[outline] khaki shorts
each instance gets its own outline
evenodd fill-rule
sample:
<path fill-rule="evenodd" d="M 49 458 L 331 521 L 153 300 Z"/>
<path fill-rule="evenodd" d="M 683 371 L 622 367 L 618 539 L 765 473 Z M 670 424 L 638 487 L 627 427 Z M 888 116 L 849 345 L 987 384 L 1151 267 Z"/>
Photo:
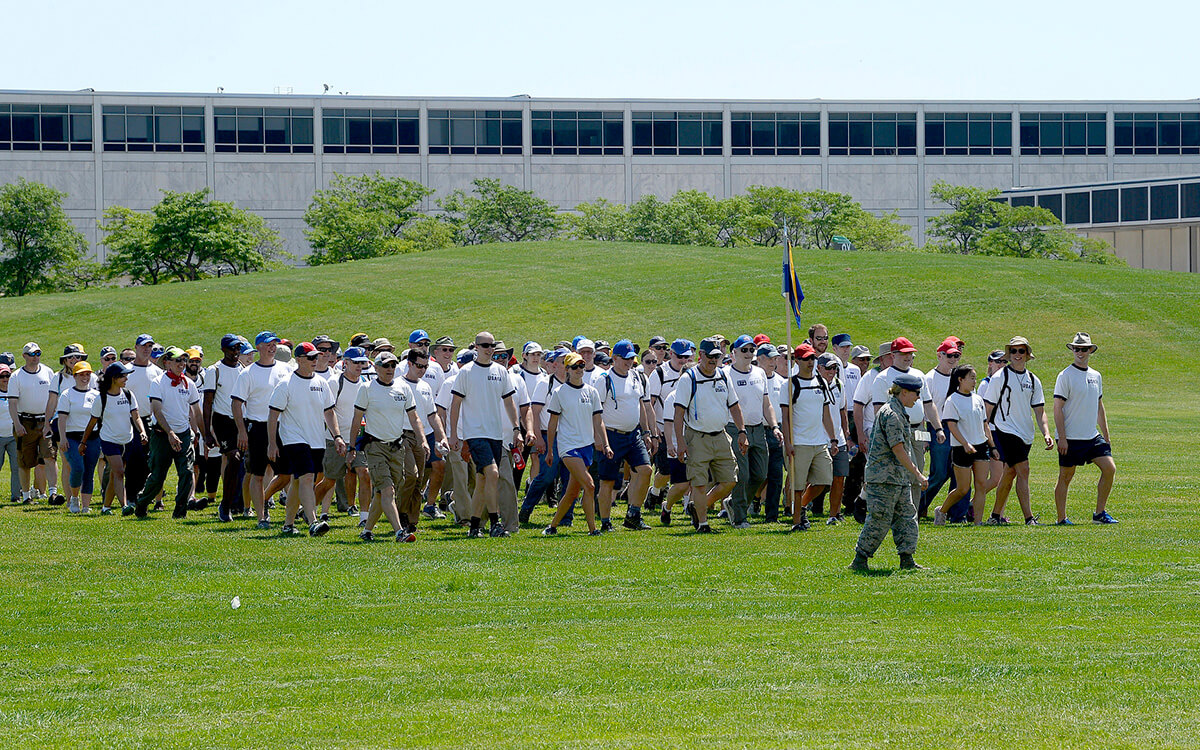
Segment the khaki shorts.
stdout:
<path fill-rule="evenodd" d="M 18 448 L 19 467 L 23 469 L 33 469 L 41 462 L 56 459 L 56 453 L 50 439 L 44 436 L 45 422 L 44 418 L 31 419 L 23 416 L 19 416 L 21 424 L 27 430 L 26 435 L 17 438 Z"/>
<path fill-rule="evenodd" d="M 323 462 L 322 471 L 325 477 L 335 481 L 343 478 L 347 472 L 346 458 L 337 453 L 335 442 L 327 440 Z M 367 459 L 365 451 L 356 451 L 350 466 L 355 469 L 367 466 Z"/>
<path fill-rule="evenodd" d="M 803 480 L 803 485 L 826 486 L 832 484 L 833 474 L 833 463 L 828 444 L 814 446 L 795 445 L 792 468 L 798 490 Z"/>
<path fill-rule="evenodd" d="M 405 472 L 405 458 L 406 450 L 401 446 L 396 446 L 376 440 L 369 443 L 365 448 L 366 458 L 366 463 L 370 476 L 373 489 L 380 490 L 390 487 L 400 487 L 403 483 Z"/>
<path fill-rule="evenodd" d="M 694 486 L 705 486 L 714 483 L 737 482 L 737 464 L 729 435 L 723 430 L 714 435 L 707 435 L 685 427 L 684 439 L 687 450 L 686 464 L 688 481 Z"/>

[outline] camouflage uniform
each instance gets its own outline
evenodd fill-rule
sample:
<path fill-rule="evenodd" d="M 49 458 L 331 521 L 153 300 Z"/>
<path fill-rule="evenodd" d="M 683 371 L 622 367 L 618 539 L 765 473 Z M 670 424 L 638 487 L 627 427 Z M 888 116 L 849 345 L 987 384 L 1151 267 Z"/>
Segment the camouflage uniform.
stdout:
<path fill-rule="evenodd" d="M 865 478 L 867 517 L 857 543 L 856 552 L 869 558 L 877 551 L 891 529 L 894 542 L 900 554 L 912 554 L 916 548 L 918 536 L 917 514 L 911 491 L 912 476 L 891 451 L 894 446 L 903 444 L 911 459 L 914 452 L 913 432 L 905 408 L 894 395 L 878 412 L 870 439 Z"/>

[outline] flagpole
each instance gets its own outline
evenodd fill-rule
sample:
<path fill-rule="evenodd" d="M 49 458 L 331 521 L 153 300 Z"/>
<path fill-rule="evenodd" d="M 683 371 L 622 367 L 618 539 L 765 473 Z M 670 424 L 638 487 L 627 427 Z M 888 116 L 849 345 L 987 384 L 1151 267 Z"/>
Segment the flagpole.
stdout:
<path fill-rule="evenodd" d="M 793 358 L 791 320 L 793 313 L 789 297 L 786 291 L 783 296 L 783 300 L 785 307 L 785 322 L 787 349 L 785 360 L 786 395 L 789 412 L 793 420 L 795 415 L 790 412 L 793 404 L 792 395 L 791 373 Z M 785 436 L 784 443 L 784 459 L 788 476 L 788 502 L 784 507 L 792 506 L 793 518 L 795 517 L 795 487 L 794 462 L 786 451 L 786 445 L 791 436 Z M 795 273 L 790 255 L 790 240 L 786 219 L 783 224 L 784 240 L 784 251 L 790 276 L 788 284 L 790 288 Z"/>

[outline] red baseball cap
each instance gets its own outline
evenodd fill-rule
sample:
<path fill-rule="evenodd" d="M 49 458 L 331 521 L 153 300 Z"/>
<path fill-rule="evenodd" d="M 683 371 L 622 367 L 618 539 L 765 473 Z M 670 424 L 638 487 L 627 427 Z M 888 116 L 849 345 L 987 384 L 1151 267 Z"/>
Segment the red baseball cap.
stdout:
<path fill-rule="evenodd" d="M 765 343 L 771 343 L 771 340 L 769 336 L 765 334 L 759 334 L 753 337 L 753 342 L 756 347 L 761 345 Z"/>
<path fill-rule="evenodd" d="M 317 354 L 319 353 L 316 347 L 311 343 L 306 341 L 299 344 L 294 351 L 294 355 L 300 357 L 306 357 Z"/>
<path fill-rule="evenodd" d="M 815 358 L 816 354 L 815 349 L 810 345 L 806 343 L 803 343 L 796 347 L 793 353 L 793 357 L 797 359 L 802 359 Z"/>
<path fill-rule="evenodd" d="M 937 349 L 938 354 L 939 353 L 961 352 L 961 344 L 952 338 L 948 338 L 942 342 Z"/>
<path fill-rule="evenodd" d="M 904 337 L 898 337 L 892 341 L 892 353 L 915 353 L 917 349 L 910 340 Z"/>

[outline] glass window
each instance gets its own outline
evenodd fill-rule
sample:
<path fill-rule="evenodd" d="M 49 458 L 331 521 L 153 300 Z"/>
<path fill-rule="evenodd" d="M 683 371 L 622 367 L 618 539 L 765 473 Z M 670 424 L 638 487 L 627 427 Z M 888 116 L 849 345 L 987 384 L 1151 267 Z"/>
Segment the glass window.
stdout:
<path fill-rule="evenodd" d="M 214 107 L 215 149 L 219 152 L 262 153 L 313 153 L 312 110 L 300 108 L 274 107 L 261 108 L 251 107 Z M 184 108 L 184 132 L 197 123 L 188 116 L 188 108 Z"/>
<path fill-rule="evenodd" d="M 429 110 L 429 153 L 434 154 L 497 154 L 520 155 L 522 151 L 521 123 L 522 113 L 518 110 Z"/>
<path fill-rule="evenodd" d="M 417 153 L 419 149 L 419 114 L 417 110 L 373 109 L 347 109 L 332 108 L 323 110 L 324 153 Z M 303 138 L 311 144 L 311 120 L 293 119 L 293 141 Z"/>
<path fill-rule="evenodd" d="M 91 105 L 80 105 L 0 104 L 0 151 L 26 150 L 61 151 L 73 150 L 82 151 L 92 151 Z"/>
<path fill-rule="evenodd" d="M 1181 217 L 1186 218 L 1191 218 L 1200 217 L 1200 183 L 1186 183 L 1181 186 Z"/>
<path fill-rule="evenodd" d="M 1092 223 L 1116 223 L 1119 219 L 1119 209 L 1118 191 L 1114 189 L 1094 190 L 1091 197 L 1092 211 Z"/>
<path fill-rule="evenodd" d="M 1120 192 L 1121 205 L 1120 218 L 1122 222 L 1146 221 L 1148 217 L 1148 191 L 1147 187 L 1122 188 Z"/>
<path fill-rule="evenodd" d="M 686 155 L 720 156 L 722 152 L 722 114 L 718 112 L 660 112 L 636 111 L 632 114 L 633 138 L 633 155 L 663 155 L 667 156 Z"/>
<path fill-rule="evenodd" d="M 1090 194 L 1085 191 L 1065 194 L 1064 216 L 1063 220 L 1065 224 L 1082 224 L 1089 223 L 1091 219 L 1090 212 Z"/>
<path fill-rule="evenodd" d="M 1025 155 L 1106 155 L 1106 141 L 1105 137 L 1106 117 L 1103 112 L 1073 113 L 1049 113 L 1025 112 L 1020 114 L 1021 153 Z"/>
<path fill-rule="evenodd" d="M 1057 218 L 1061 221 L 1063 217 L 1062 206 L 1062 194 L 1056 193 L 1052 194 L 1037 195 L 1037 206 L 1048 210 Z"/>
<path fill-rule="evenodd" d="M 1015 196 L 1010 200 L 1013 207 L 1023 206 L 1032 207 L 1035 205 L 1035 200 L 1034 196 L 1027 195 L 1023 196 Z"/>
<path fill-rule="evenodd" d="M 204 152 L 204 120 L 202 107 L 163 106 L 104 106 L 102 111 L 104 150 L 111 151 Z M 90 116 L 86 123 L 80 123 L 81 128 L 86 125 L 90 130 Z M 229 127 L 236 127 L 234 122 L 225 122 Z"/>
<path fill-rule="evenodd" d="M 1121 155 L 1200 155 L 1200 112 L 1142 113 L 1114 113 L 1114 154 Z"/>
<path fill-rule="evenodd" d="M 1179 218 L 1179 186 L 1175 184 L 1150 186 L 1150 220 L 1156 220 L 1174 219 Z"/>
<path fill-rule="evenodd" d="M 993 155 L 1011 155 L 1011 113 L 937 113 L 925 114 L 925 153 L 932 156 Z"/>
<path fill-rule="evenodd" d="M 731 117 L 731 154 L 736 155 L 771 156 L 820 155 L 820 116 L 818 112 L 732 112 Z"/>
<path fill-rule="evenodd" d="M 916 113 L 829 113 L 829 155 L 916 155 Z M 939 137 L 945 138 L 944 127 Z"/>

